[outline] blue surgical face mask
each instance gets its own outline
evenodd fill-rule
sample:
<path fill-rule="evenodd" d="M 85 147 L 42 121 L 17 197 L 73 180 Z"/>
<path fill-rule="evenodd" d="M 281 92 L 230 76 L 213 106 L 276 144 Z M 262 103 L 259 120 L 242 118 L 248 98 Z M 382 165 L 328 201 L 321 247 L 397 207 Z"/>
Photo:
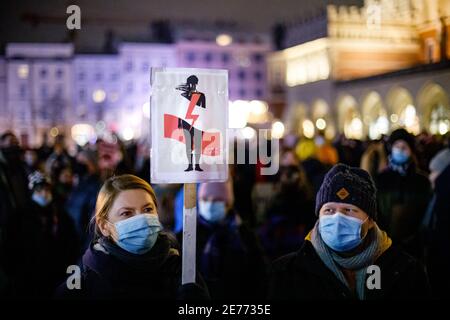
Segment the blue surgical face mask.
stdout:
<path fill-rule="evenodd" d="M 32 196 L 32 200 L 40 206 L 42 207 L 46 207 L 52 200 L 52 196 L 50 195 L 43 195 L 35 193 L 33 193 Z"/>
<path fill-rule="evenodd" d="M 402 164 L 406 163 L 409 159 L 410 158 L 409 154 L 404 151 L 401 149 L 394 147 L 392 150 L 391 154 L 392 158 L 393 161 L 398 164 Z"/>
<path fill-rule="evenodd" d="M 216 223 L 224 219 L 226 215 L 225 201 L 206 201 L 200 200 L 199 203 L 199 213 L 203 218 L 209 222 L 214 223 Z"/>
<path fill-rule="evenodd" d="M 116 242 L 118 246 L 127 251 L 134 254 L 144 254 L 151 250 L 156 242 L 159 233 L 162 229 L 161 225 L 157 216 L 153 214 L 139 214 L 132 217 L 114 223 L 114 225 L 118 235 Z"/>
<path fill-rule="evenodd" d="M 334 215 L 321 215 L 319 221 L 319 231 L 322 238 L 328 247 L 338 252 L 343 252 L 352 250 L 362 243 L 361 232 L 361 228 L 363 224 L 367 219 L 363 221 L 357 218 L 348 216 L 337 211 Z"/>

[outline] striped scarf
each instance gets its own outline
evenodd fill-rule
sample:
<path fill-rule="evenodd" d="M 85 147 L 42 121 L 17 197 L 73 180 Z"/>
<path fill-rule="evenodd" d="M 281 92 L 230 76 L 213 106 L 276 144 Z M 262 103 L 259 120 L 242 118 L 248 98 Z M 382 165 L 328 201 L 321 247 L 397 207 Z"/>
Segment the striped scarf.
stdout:
<path fill-rule="evenodd" d="M 370 240 L 369 244 L 362 252 L 350 257 L 343 257 L 328 247 L 323 240 L 318 229 L 319 219 L 311 232 L 310 240 L 316 252 L 324 263 L 346 287 L 350 288 L 348 283 L 341 269 L 342 268 L 355 271 L 356 279 L 356 291 L 359 300 L 365 300 L 366 268 L 374 263 L 377 258 L 386 250 L 389 248 L 392 242 L 391 240 L 384 231 L 380 230 L 376 224 L 369 231 L 366 236 Z"/>

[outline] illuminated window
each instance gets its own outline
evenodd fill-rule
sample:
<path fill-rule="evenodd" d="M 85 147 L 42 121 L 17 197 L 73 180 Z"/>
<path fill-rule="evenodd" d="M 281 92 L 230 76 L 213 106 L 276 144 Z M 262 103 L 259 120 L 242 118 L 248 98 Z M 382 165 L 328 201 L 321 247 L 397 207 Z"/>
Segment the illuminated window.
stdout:
<path fill-rule="evenodd" d="M 416 113 L 416 108 L 412 105 L 407 105 L 403 110 L 400 115 L 399 119 L 400 125 L 404 126 L 408 132 L 418 135 L 420 131 L 419 119 Z"/>
<path fill-rule="evenodd" d="M 92 98 L 95 103 L 100 103 L 104 101 L 106 97 L 106 94 L 104 90 L 98 89 L 93 92 Z"/>
<path fill-rule="evenodd" d="M 434 134 L 445 135 L 449 130 L 450 132 L 450 113 L 449 108 L 447 108 L 443 105 L 442 104 L 438 104 L 433 107 L 431 111 L 430 118 L 430 133 Z"/>
<path fill-rule="evenodd" d="M 21 66 L 20 64 L 17 70 L 17 74 L 20 79 L 27 79 L 29 74 L 29 69 L 28 65 L 22 64 Z"/>
<path fill-rule="evenodd" d="M 220 46 L 227 46 L 231 44 L 233 40 L 233 39 L 230 35 L 226 34 L 221 34 L 216 37 L 216 43 Z"/>

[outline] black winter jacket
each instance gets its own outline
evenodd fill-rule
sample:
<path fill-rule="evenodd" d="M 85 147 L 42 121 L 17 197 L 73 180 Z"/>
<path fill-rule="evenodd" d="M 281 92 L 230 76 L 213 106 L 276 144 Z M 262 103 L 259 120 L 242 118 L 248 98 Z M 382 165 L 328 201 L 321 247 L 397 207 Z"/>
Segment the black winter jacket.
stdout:
<path fill-rule="evenodd" d="M 315 251 L 310 241 L 305 241 L 300 250 L 280 258 L 273 263 L 270 270 L 268 295 L 268 299 L 343 300 L 356 300 L 357 296 L 346 287 L 325 265 Z M 417 299 L 429 297 L 429 289 L 428 280 L 423 268 L 410 256 L 394 247 L 390 247 L 380 256 L 375 263 L 381 269 L 381 289 L 366 289 L 366 300 L 386 299 Z"/>

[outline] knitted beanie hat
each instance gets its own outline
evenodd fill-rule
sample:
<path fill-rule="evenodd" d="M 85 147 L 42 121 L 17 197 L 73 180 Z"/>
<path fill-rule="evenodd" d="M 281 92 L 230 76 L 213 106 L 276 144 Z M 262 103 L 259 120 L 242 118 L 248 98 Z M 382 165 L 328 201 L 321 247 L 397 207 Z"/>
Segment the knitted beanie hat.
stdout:
<path fill-rule="evenodd" d="M 337 164 L 332 167 L 326 175 L 322 184 L 316 196 L 316 203 L 315 212 L 318 217 L 321 208 L 325 203 L 332 202 L 345 203 L 354 205 L 366 212 L 371 219 L 376 220 L 377 216 L 376 187 L 368 172 L 362 169 L 348 166 L 344 164 Z"/>

